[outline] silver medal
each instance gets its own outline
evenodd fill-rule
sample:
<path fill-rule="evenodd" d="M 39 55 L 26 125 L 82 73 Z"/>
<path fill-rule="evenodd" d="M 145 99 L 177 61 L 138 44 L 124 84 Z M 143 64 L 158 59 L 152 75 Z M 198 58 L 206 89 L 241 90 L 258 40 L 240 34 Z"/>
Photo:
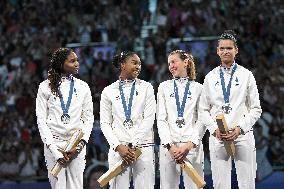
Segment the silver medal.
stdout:
<path fill-rule="evenodd" d="M 130 119 L 126 120 L 123 122 L 124 127 L 128 128 L 132 128 L 133 126 L 133 121 Z"/>
<path fill-rule="evenodd" d="M 61 117 L 61 122 L 62 120 L 63 124 L 69 124 L 70 122 L 70 116 L 67 114 L 63 114 Z"/>
<path fill-rule="evenodd" d="M 178 117 L 176 121 L 177 126 L 180 128 L 183 128 L 181 127 L 185 126 L 185 121 L 183 117 Z"/>
<path fill-rule="evenodd" d="M 231 109 L 230 104 L 225 104 L 227 105 L 223 105 L 222 108 L 223 113 L 228 114 L 231 112 L 232 108 Z"/>

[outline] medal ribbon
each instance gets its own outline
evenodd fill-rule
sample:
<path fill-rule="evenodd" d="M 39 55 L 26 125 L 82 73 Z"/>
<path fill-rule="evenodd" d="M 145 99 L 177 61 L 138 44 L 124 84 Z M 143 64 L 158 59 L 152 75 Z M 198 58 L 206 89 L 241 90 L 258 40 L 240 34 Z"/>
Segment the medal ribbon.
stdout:
<path fill-rule="evenodd" d="M 61 104 L 61 109 L 62 107 L 63 114 L 68 114 L 69 109 L 71 102 L 74 89 L 74 82 L 73 77 L 70 82 L 70 87 L 68 99 L 66 105 L 64 103 L 63 96 L 59 88 L 59 96 Z"/>
<path fill-rule="evenodd" d="M 221 65 L 220 68 L 220 76 L 222 88 L 223 95 L 225 103 L 229 103 L 230 93 L 232 79 L 237 67 L 237 66 L 236 62 L 232 70 L 231 75 L 229 82 L 226 89 L 226 86 L 225 88 L 224 74 L 221 68 Z"/>
<path fill-rule="evenodd" d="M 183 99 L 181 104 L 180 106 L 179 96 L 178 89 L 175 79 L 174 82 L 174 87 L 175 97 L 178 114 L 178 117 L 183 117 L 185 105 L 187 98 L 187 94 L 189 94 L 190 96 L 191 93 L 189 89 L 190 84 L 189 81 L 187 81 L 186 86 L 184 92 L 184 94 Z"/>
<path fill-rule="evenodd" d="M 125 116 L 126 118 L 126 120 L 130 120 L 131 116 L 131 112 L 132 104 L 135 88 L 135 81 L 134 81 L 131 88 L 130 96 L 128 105 L 127 107 L 126 102 L 122 86 L 123 85 L 122 82 L 120 82 L 119 87 L 119 89 L 121 97 L 123 107 Z"/>

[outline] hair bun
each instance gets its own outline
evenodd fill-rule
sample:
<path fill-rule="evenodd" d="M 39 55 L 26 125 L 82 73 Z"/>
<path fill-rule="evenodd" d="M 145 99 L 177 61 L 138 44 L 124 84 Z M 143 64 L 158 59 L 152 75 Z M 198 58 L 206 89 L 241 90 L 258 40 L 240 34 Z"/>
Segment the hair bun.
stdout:
<path fill-rule="evenodd" d="M 228 34 L 233 36 L 236 37 L 236 33 L 232 30 L 225 30 L 223 34 Z"/>
<path fill-rule="evenodd" d="M 112 61 L 112 65 L 113 64 L 115 68 L 119 68 L 120 60 L 120 54 L 116 54 L 116 56 L 115 54 Z"/>
<path fill-rule="evenodd" d="M 237 45 L 236 33 L 232 30 L 226 30 L 220 35 L 222 36 L 220 36 L 218 41 L 227 39 L 232 40 L 235 44 L 236 47 Z"/>
<path fill-rule="evenodd" d="M 119 68 L 121 63 L 123 63 L 128 57 L 133 55 L 137 53 L 130 51 L 121 51 L 121 52 L 116 54 L 113 58 L 112 63 L 116 68 Z"/>

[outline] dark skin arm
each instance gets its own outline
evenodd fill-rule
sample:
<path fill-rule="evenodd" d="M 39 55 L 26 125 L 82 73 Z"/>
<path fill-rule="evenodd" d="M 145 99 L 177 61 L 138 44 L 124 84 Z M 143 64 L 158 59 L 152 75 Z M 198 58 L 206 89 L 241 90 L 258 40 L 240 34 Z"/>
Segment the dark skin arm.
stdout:
<path fill-rule="evenodd" d="M 120 144 L 122 145 L 117 146 L 115 151 L 117 151 L 122 158 L 128 165 L 134 162 L 135 160 L 136 162 L 135 156 L 135 152 L 134 154 L 135 149 L 133 148 L 127 147 L 129 146 L 124 145 Z"/>
<path fill-rule="evenodd" d="M 221 133 L 218 127 L 213 134 L 213 136 L 217 138 L 218 140 L 222 140 Z"/>
<path fill-rule="evenodd" d="M 227 134 L 221 134 L 221 138 L 226 141 L 232 141 L 237 139 L 240 134 L 241 131 L 239 127 L 235 127 L 235 128 L 230 129 Z"/>
<path fill-rule="evenodd" d="M 81 140 L 78 145 L 74 147 L 70 150 L 67 152 L 60 151 L 62 152 L 60 153 L 62 153 L 64 157 L 59 159 L 58 161 L 62 166 L 66 167 L 67 164 L 71 161 L 76 158 L 83 148 L 85 146 L 86 142 L 83 140 Z M 80 149 L 76 148 L 80 145 L 80 143 L 82 144 L 82 148 Z"/>

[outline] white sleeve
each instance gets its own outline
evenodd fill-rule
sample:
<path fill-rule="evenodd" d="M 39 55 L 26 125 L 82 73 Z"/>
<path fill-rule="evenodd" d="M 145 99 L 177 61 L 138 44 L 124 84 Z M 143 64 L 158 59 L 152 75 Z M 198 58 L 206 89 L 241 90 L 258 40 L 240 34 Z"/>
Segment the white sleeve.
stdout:
<path fill-rule="evenodd" d="M 48 111 L 48 107 L 47 105 L 49 97 L 45 92 L 44 94 L 44 83 L 41 83 L 38 90 L 36 101 L 36 112 L 38 128 L 40 133 L 41 138 L 44 144 L 48 146 L 54 142 L 52 134 L 46 122 L 47 122 Z"/>
<path fill-rule="evenodd" d="M 133 137 L 132 143 L 135 145 L 139 143 L 143 137 L 149 133 L 153 128 L 153 126 L 155 118 L 156 108 L 156 104 L 154 92 L 152 85 L 149 85 L 146 90 L 146 101 L 143 113 L 144 114 L 142 122 L 139 126 L 135 132 L 134 139 Z"/>
<path fill-rule="evenodd" d="M 100 106 L 100 123 L 101 129 L 110 146 L 110 148 L 115 149 L 119 144 L 120 146 L 120 142 L 116 136 L 111 126 L 112 122 L 113 122 L 112 109 L 112 102 L 108 98 L 105 90 L 103 90 L 101 95 Z"/>
<path fill-rule="evenodd" d="M 46 122 L 47 121 L 48 111 L 47 112 L 48 107 L 47 105 L 49 97 L 48 95 L 44 93 L 44 88 L 43 90 L 44 84 L 45 83 L 41 83 L 38 90 L 36 101 L 36 112 L 38 128 L 40 133 L 41 138 L 43 142 L 49 149 L 55 158 L 56 159 L 63 158 L 63 154 L 60 152 L 58 150 L 54 143 L 54 140 L 51 132 Z"/>
<path fill-rule="evenodd" d="M 247 91 L 247 95 L 246 104 L 248 107 L 248 114 L 246 114 L 244 118 L 241 120 L 240 125 L 241 128 L 245 133 L 251 130 L 251 129 L 257 120 L 260 118 L 262 111 L 260 104 L 259 95 L 255 79 L 252 73 L 250 71 L 249 80 Z"/>
<path fill-rule="evenodd" d="M 199 145 L 205 133 L 206 129 L 202 123 L 200 119 L 200 115 L 198 111 L 199 110 L 200 96 L 200 94 L 197 101 L 196 110 L 194 114 L 195 123 L 193 135 L 191 141 L 192 142 L 197 145 Z"/>
<path fill-rule="evenodd" d="M 198 116 L 199 114 L 199 120 L 203 120 L 200 122 L 209 130 L 210 134 L 213 134 L 218 127 L 217 123 L 216 123 L 212 117 L 211 118 L 210 112 L 212 105 L 210 104 L 209 97 L 210 93 L 208 85 L 208 77 L 205 77 L 205 78 L 201 95 L 200 100 L 199 107 L 199 111 Z"/>
<path fill-rule="evenodd" d="M 87 92 L 84 99 L 82 107 L 82 113 L 81 117 L 83 121 L 84 125 L 83 130 L 84 135 L 82 139 L 87 142 L 88 142 L 93 126 L 94 120 L 93 109 L 93 105 L 91 93 L 89 86 L 87 84 Z"/>
<path fill-rule="evenodd" d="M 158 89 L 157 100 L 157 123 L 158 131 L 161 142 L 161 144 L 166 145 L 164 144 L 169 144 L 173 142 L 171 138 L 169 125 L 168 124 L 168 113 L 166 107 L 166 102 L 164 93 L 162 89 L 161 84 Z"/>

